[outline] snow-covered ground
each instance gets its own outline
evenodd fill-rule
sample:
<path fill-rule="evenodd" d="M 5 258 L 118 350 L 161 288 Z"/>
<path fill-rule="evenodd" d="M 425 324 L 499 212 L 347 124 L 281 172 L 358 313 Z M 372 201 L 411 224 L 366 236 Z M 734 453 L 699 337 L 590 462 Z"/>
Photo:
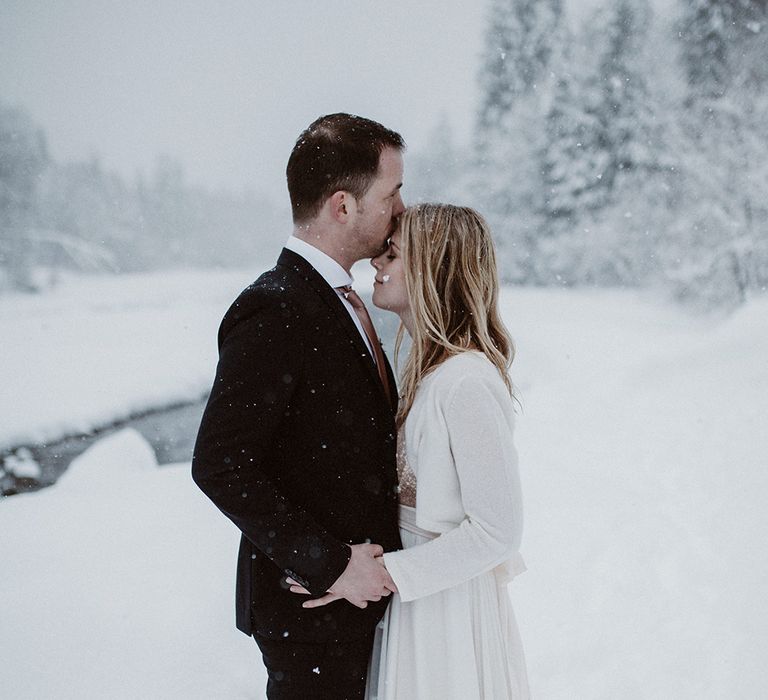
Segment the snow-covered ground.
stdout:
<path fill-rule="evenodd" d="M 71 434 L 86 432 L 148 409 L 198 399 L 209 389 L 216 358 L 216 331 L 222 315 L 238 292 L 255 278 L 253 270 L 236 272 L 190 271 L 119 276 L 69 277 L 53 290 L 39 295 L 13 294 L 0 296 L 0 336 L 3 340 L 0 380 L 3 400 L 0 409 L 0 448 L 49 441 Z"/>
<path fill-rule="evenodd" d="M 517 426 L 527 518 L 523 550 L 529 569 L 510 589 L 526 649 L 534 696 L 541 699 L 760 698 L 768 691 L 768 613 L 762 605 L 768 579 L 768 514 L 763 505 L 768 488 L 768 299 L 755 299 L 727 320 L 691 318 L 675 307 L 630 292 L 506 290 L 503 296 L 504 316 L 519 345 L 514 375 L 524 409 Z M 137 433 L 125 430 L 94 445 L 53 488 L 0 501 L 0 651 L 3 698 L 262 698 L 265 679 L 255 645 L 233 628 L 233 593 L 237 532 L 192 485 L 187 465 L 156 468 L 152 453 Z M 189 369 L 189 384 L 210 382 L 218 317 L 247 277 L 207 282 L 201 277 L 185 302 L 187 283 L 179 282 L 174 308 L 186 308 L 190 319 L 210 314 L 209 324 L 185 335 L 160 326 L 147 337 L 163 334 L 178 359 L 167 367 Z M 40 407 L 50 425 L 64 425 L 79 396 L 93 397 L 92 420 L 108 405 L 89 386 L 87 352 L 69 405 L 47 399 Z M 100 346 L 104 359 L 136 376 L 146 365 L 124 357 L 135 344 Z M 85 324 L 81 334 L 53 310 L 49 316 L 73 349 L 82 337 L 98 345 L 98 328 Z M 46 350 L 36 350 L 42 373 L 52 377 L 63 354 L 54 333 Z M 92 317 L 119 304 L 118 292 L 93 299 Z M 143 303 L 171 323 L 165 297 L 152 304 L 149 292 Z M 31 428 L 20 420 L 16 432 L 40 431 L 41 421 Z M 106 328 L 114 328 L 120 314 L 107 314 Z M 124 311 L 129 320 L 136 311 L 134 297 Z M 34 400 L 27 396 L 28 416 L 35 419 Z M 126 377 L 113 391 L 133 388 Z M 4 401 L 1 420 L 13 411 Z"/>
<path fill-rule="evenodd" d="M 189 465 L 157 467 L 152 450 L 137 432 L 127 429 L 102 440 L 77 459 L 56 485 L 36 493 L 9 497 L 0 504 L 0 650 L 3 674 L 0 697 L 16 700 L 80 700 L 101 698 L 113 700 L 216 700 L 263 697 L 266 677 L 256 654 L 255 644 L 233 628 L 234 563 L 238 537 L 234 529 L 204 498 L 189 477 Z"/>
<path fill-rule="evenodd" d="M 526 511 L 524 551 L 530 572 L 515 581 L 514 593 L 537 698 L 729 698 L 748 699 L 768 697 L 768 609 L 762 604 L 768 585 L 768 510 L 768 299 L 754 301 L 723 322 L 690 319 L 677 309 L 641 301 L 631 294 L 519 291 L 505 295 L 505 317 L 515 333 L 520 351 L 516 372 L 525 411 L 518 428 Z"/>

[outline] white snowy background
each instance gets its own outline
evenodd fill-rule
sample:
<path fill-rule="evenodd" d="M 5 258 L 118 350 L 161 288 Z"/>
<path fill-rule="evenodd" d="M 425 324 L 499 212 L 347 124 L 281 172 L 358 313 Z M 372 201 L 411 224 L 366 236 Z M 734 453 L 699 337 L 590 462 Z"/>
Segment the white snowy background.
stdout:
<path fill-rule="evenodd" d="M 9 0 L 0 6 L 0 458 L 0 481 L 40 476 L 24 448 L 99 430 L 147 411 L 202 399 L 214 374 L 218 321 L 237 292 L 271 264 L 290 229 L 283 182 L 284 163 L 298 132 L 319 114 L 340 110 L 362 113 L 403 132 L 407 142 L 405 200 L 441 199 L 476 205 L 493 223 L 504 280 L 503 314 L 519 348 L 512 374 L 523 406 L 517 429 L 526 511 L 523 552 L 530 570 L 509 587 L 525 645 L 534 698 L 566 700 L 762 698 L 768 696 L 768 559 L 765 496 L 768 491 L 768 121 L 768 11 L 763 0 L 512 0 L 367 3 L 184 3 Z M 234 629 L 234 573 L 238 532 L 191 483 L 188 462 L 161 466 L 145 438 L 129 427 L 95 442 L 51 487 L 0 499 L 0 697 L 17 700 L 102 698 L 262 698 L 266 678 L 255 645 Z M 362 291 L 371 282 L 370 266 L 355 270 Z"/>
<path fill-rule="evenodd" d="M 766 491 L 768 484 L 765 388 L 768 383 L 768 299 L 755 299 L 727 318 L 694 317 L 663 300 L 625 290 L 573 291 L 506 288 L 502 300 L 505 321 L 514 332 L 519 351 L 513 373 L 523 405 L 517 432 L 526 507 L 525 556 L 530 570 L 510 586 L 524 641 L 534 695 L 539 698 L 761 698 L 768 687 L 768 613 L 763 603 L 768 574 Z M 0 505 L 0 638 L 4 698 L 260 698 L 266 681 L 255 645 L 233 628 L 233 584 L 238 533 L 191 482 L 188 464 L 158 467 L 152 451 L 138 433 L 129 429 L 104 439 L 78 458 L 57 484 L 36 493 L 7 497 Z M 41 439 L 120 416 L 165 395 L 194 398 L 212 377 L 217 320 L 234 292 L 248 280 L 247 272 L 74 280 L 34 302 L 19 294 L 0 298 L 0 334 L 16 340 L 5 352 L 0 385 L 13 386 L 22 371 L 25 387 L 14 402 L 3 402 L 0 440 Z M 96 338 L 60 355 L 40 335 L 59 324 L 83 332 L 97 324 Z M 75 410 L 51 391 L 52 374 L 62 391 L 75 388 Z M 125 372 L 105 362 L 104 348 L 119 346 Z M 25 363 L 42 352 L 55 371 Z M 13 316 L 23 310 L 28 324 L 20 334 Z"/>

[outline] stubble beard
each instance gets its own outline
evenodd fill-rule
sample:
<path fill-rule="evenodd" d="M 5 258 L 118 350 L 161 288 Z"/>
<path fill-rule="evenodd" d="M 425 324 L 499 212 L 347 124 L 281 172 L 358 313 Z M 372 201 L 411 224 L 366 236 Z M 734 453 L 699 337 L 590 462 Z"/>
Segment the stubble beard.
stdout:
<path fill-rule="evenodd" d="M 368 232 L 358 227 L 355 232 L 355 239 L 359 242 L 360 246 L 359 250 L 356 255 L 357 260 L 369 259 L 379 256 L 386 250 L 388 241 L 395 229 L 395 220 L 391 219 L 382 240 L 378 242 L 369 239 Z"/>

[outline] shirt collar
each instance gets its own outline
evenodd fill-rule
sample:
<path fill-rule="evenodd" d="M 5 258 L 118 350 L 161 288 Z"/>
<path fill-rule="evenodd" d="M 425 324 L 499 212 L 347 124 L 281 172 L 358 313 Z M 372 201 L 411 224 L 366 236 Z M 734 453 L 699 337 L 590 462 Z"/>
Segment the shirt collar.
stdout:
<path fill-rule="evenodd" d="M 304 258 L 323 278 L 333 289 L 341 286 L 352 285 L 354 281 L 352 276 L 335 260 L 309 243 L 291 235 L 287 241 L 284 247 Z"/>

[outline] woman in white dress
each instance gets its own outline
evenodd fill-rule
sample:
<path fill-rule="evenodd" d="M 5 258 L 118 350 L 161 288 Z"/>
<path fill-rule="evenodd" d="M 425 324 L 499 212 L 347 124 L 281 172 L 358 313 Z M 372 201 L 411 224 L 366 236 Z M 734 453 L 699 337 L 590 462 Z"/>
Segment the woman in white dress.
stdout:
<path fill-rule="evenodd" d="M 398 418 L 398 469 L 400 481 L 400 525 L 404 550 L 384 553 L 383 561 L 398 589 L 378 629 L 368 679 L 367 697 L 371 700 L 517 700 L 529 697 L 524 656 L 507 589 L 508 582 L 525 568 L 518 551 L 522 529 L 522 508 L 517 456 L 513 443 L 514 401 L 507 372 L 513 356 L 513 344 L 498 314 L 498 281 L 493 243 L 486 223 L 473 209 L 429 204 L 412 207 L 403 214 L 386 252 L 371 262 L 377 270 L 373 304 L 397 313 L 409 334 L 413 342 L 402 374 Z"/>

